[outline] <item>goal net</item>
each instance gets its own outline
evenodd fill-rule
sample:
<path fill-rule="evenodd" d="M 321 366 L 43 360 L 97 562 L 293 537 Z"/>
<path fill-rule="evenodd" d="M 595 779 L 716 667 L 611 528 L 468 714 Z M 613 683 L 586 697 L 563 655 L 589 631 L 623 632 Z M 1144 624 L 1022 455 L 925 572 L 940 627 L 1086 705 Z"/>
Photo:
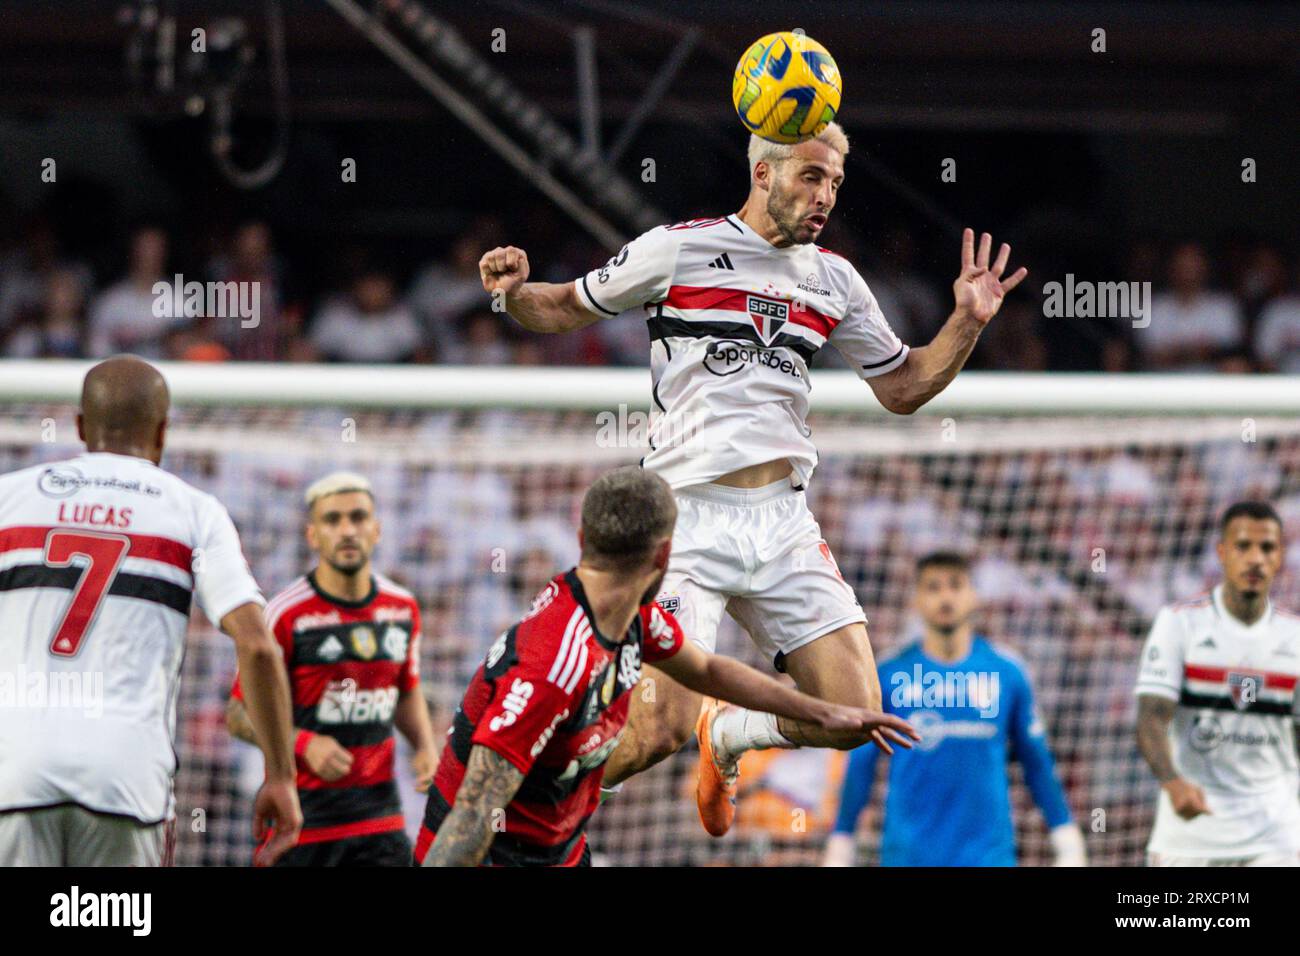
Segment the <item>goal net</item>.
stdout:
<path fill-rule="evenodd" d="M 1158 606 L 1199 593 L 1218 578 L 1213 549 L 1216 518 L 1228 503 L 1247 496 L 1274 502 L 1294 539 L 1300 526 L 1300 430 L 1295 389 L 1275 380 L 963 375 L 931 408 L 909 417 L 884 416 L 858 380 L 827 371 L 816 380 L 811 424 L 822 458 L 807 495 L 846 580 L 857 590 L 878 655 L 918 634 L 908 606 L 913 561 L 930 549 L 958 549 L 973 556 L 982 632 L 1026 660 L 1062 781 L 1095 865 L 1137 865 L 1150 828 L 1157 787 L 1135 749 L 1133 685 L 1139 648 Z M 375 566 L 416 592 L 424 611 L 424 688 L 441 730 L 488 645 L 556 571 L 576 562 L 576 510 L 583 490 L 600 472 L 644 455 L 647 384 L 644 371 L 482 369 L 196 368 L 163 365 L 177 399 L 163 466 L 223 501 L 237 523 L 253 572 L 269 596 L 310 567 L 300 502 L 304 486 L 331 469 L 359 469 L 373 481 L 383 532 Z M 704 835 L 692 799 L 696 753 L 694 745 L 630 782 L 592 818 L 590 833 L 598 861 L 614 865 L 756 865 L 817 863 L 836 804 L 845 755 L 821 750 L 766 752 L 745 758 L 737 827 L 721 841 Z M 243 865 L 251 858 L 249 808 L 261 774 L 261 754 L 227 735 L 223 714 L 235 664 L 233 646 L 195 613 L 185 657 L 177 733 L 177 862 L 188 865 Z M 77 454 L 73 399 L 84 365 L 0 366 L 0 472 Z M 1014 807 L 1021 862 L 1040 865 L 1049 859 L 1044 825 L 1013 768 Z M 875 863 L 885 782 L 882 774 L 859 830 L 859 860 Z M 725 620 L 718 648 L 770 673 L 771 667 L 733 622 Z M 399 749 L 405 803 L 412 830 L 424 808 Z M 1293 565 L 1282 574 L 1273 598 L 1294 605 L 1300 580 Z"/>

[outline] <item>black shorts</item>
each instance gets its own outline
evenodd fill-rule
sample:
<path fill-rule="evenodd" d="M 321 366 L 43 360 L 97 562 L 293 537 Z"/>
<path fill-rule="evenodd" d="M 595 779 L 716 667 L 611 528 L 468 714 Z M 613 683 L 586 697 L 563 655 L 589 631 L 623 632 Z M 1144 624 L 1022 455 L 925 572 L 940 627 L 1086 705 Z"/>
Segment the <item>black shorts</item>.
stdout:
<path fill-rule="evenodd" d="M 296 846 L 287 851 L 277 862 L 276 867 L 341 867 L 352 866 L 375 867 L 407 867 L 413 863 L 413 846 L 404 832 L 395 831 L 387 833 L 355 837 Z"/>

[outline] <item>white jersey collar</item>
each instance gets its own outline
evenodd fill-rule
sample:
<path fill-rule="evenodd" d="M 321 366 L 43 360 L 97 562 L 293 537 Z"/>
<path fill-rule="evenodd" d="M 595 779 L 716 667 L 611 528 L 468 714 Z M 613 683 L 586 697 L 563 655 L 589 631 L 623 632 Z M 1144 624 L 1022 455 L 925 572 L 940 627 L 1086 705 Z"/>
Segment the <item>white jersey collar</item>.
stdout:
<path fill-rule="evenodd" d="M 1216 612 L 1222 620 L 1243 631 L 1252 632 L 1266 625 L 1270 622 L 1273 612 L 1271 598 L 1267 600 L 1265 611 L 1257 621 L 1249 625 L 1239 619 L 1229 611 L 1223 601 L 1222 594 L 1223 585 L 1219 584 L 1212 589 L 1211 594 L 1212 602 Z"/>

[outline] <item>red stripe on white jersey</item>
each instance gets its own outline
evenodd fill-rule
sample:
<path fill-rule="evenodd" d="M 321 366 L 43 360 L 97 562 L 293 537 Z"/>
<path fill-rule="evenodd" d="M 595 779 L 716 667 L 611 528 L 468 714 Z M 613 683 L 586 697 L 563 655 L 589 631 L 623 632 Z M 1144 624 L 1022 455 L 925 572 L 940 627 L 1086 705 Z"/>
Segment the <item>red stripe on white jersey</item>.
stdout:
<path fill-rule="evenodd" d="M 1245 673 L 1261 673 L 1248 668 L 1237 669 L 1222 667 L 1211 667 L 1186 663 L 1184 667 L 1184 676 L 1189 679 L 1217 683 L 1225 683 L 1230 672 Z M 1262 672 L 1265 680 L 1264 688 L 1291 692 L 1296 688 L 1297 677 L 1292 675 L 1268 672 Z"/>
<path fill-rule="evenodd" d="M 128 557 L 152 560 L 178 568 L 187 572 L 192 572 L 193 548 L 176 540 L 159 536 L 138 534 L 109 529 L 105 533 L 128 538 L 130 542 Z M 87 529 L 72 525 L 60 526 L 20 526 L 0 529 L 0 552 L 31 549 L 44 550 L 47 537 L 51 531 L 61 531 L 73 533 L 100 529 Z"/>
<path fill-rule="evenodd" d="M 705 310 L 734 311 L 749 315 L 748 296 L 755 295 L 764 298 L 761 294 L 726 288 L 682 286 L 674 285 L 669 290 L 663 305 L 684 311 Z M 839 320 L 800 303 L 789 302 L 788 322 L 814 330 L 824 338 L 829 337 Z"/>
<path fill-rule="evenodd" d="M 673 231 L 685 229 L 693 229 L 702 228 L 719 224 L 723 222 L 726 217 L 711 218 L 691 220 L 663 227 L 668 231 Z"/>

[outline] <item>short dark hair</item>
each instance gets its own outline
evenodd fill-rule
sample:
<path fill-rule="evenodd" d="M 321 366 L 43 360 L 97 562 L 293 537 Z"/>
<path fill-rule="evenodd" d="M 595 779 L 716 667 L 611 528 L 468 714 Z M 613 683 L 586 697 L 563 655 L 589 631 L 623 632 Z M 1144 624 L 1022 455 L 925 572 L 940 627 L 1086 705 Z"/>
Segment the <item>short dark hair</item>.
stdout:
<path fill-rule="evenodd" d="M 1226 534 L 1229 524 L 1238 517 L 1246 517 L 1257 520 L 1270 520 L 1276 523 L 1281 530 L 1283 522 L 1275 509 L 1269 503 L 1258 501 L 1239 501 L 1228 507 L 1222 515 L 1219 528 L 1220 536 Z"/>
<path fill-rule="evenodd" d="M 676 520 L 677 510 L 670 486 L 661 477 L 638 466 L 628 466 L 602 474 L 589 488 L 583 498 L 581 513 L 584 562 L 617 570 L 631 570 L 645 561 L 653 547 L 661 540 L 671 534 Z"/>
<path fill-rule="evenodd" d="M 918 579 L 923 572 L 931 568 L 940 568 L 960 571 L 965 574 L 969 575 L 971 568 L 970 560 L 965 555 L 955 551 L 940 550 L 927 553 L 918 559 L 915 565 L 915 575 Z"/>

